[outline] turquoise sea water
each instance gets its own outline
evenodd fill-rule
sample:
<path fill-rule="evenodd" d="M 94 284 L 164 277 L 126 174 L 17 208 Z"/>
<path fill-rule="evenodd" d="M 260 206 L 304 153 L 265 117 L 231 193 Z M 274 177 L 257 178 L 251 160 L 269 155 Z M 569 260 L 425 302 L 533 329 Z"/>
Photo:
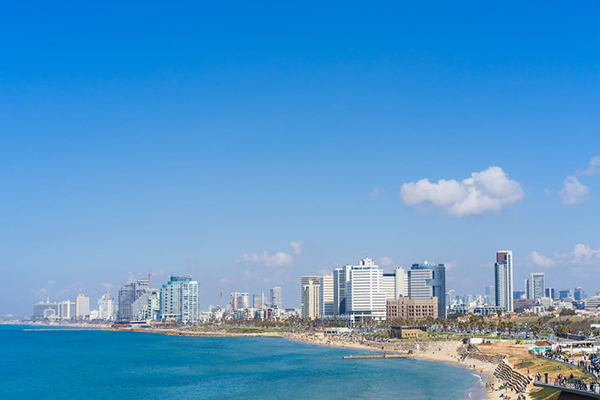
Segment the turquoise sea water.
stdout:
<path fill-rule="evenodd" d="M 210 338 L 176 337 L 150 333 L 75 331 L 26 332 L 23 326 L 0 326 L 0 399 L 269 399 L 450 399 L 481 398 L 480 389 L 475 389 L 477 378 L 467 369 L 441 363 L 408 359 L 385 359 L 343 360 L 342 355 L 372 354 L 366 351 L 335 348 L 299 343 L 279 338 Z"/>

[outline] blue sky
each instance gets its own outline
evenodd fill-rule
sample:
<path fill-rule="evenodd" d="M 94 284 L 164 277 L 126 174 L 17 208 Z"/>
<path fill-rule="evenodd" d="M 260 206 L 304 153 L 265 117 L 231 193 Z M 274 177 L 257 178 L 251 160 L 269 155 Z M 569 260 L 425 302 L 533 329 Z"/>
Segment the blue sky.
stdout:
<path fill-rule="evenodd" d="M 548 285 L 562 289 L 581 285 L 591 295 L 600 290 L 595 279 L 600 262 L 598 195 L 600 191 L 600 93 L 598 3 L 581 1 L 576 7 L 557 2 L 491 4 L 479 2 L 406 4 L 318 3 L 283 5 L 265 1 L 254 4 L 179 2 L 169 5 L 154 3 L 51 4 L 47 3 L 5 4 L 0 15 L 0 195 L 0 273 L 4 288 L 0 293 L 0 314 L 30 315 L 32 303 L 50 296 L 51 300 L 74 299 L 79 292 L 96 299 L 108 288 L 114 296 L 132 272 L 157 271 L 154 282 L 163 283 L 169 274 L 190 274 L 203 285 L 203 307 L 218 302 L 218 289 L 255 293 L 282 285 L 285 306 L 299 306 L 299 276 L 320 273 L 369 255 L 387 269 L 427 260 L 449 264 L 448 287 L 459 293 L 481 293 L 492 281 L 495 250 L 514 250 L 516 290 L 529 272 L 546 271 Z"/>

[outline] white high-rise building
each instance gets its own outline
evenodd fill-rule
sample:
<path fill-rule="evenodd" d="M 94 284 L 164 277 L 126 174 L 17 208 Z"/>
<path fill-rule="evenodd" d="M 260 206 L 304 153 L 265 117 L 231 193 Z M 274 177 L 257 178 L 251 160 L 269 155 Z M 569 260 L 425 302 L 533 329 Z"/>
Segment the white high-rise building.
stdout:
<path fill-rule="evenodd" d="M 408 297 L 409 293 L 409 286 L 408 275 L 404 268 L 400 267 L 396 267 L 394 271 L 395 275 L 395 298 L 404 297 Z"/>
<path fill-rule="evenodd" d="M 495 272 L 495 300 L 496 306 L 504 308 L 505 311 L 513 311 L 513 258 L 512 251 L 498 251 L 496 255 Z"/>
<path fill-rule="evenodd" d="M 267 301 L 265 293 L 260 292 L 262 293 L 253 295 L 253 308 L 257 309 L 258 310 L 262 310 L 267 308 Z"/>
<path fill-rule="evenodd" d="M 318 276 L 305 276 L 301 277 L 302 289 L 301 287 L 302 307 L 301 314 L 303 319 L 316 319 L 321 317 L 321 285 L 322 277 Z"/>
<path fill-rule="evenodd" d="M 98 305 L 98 318 L 104 320 L 114 320 L 115 314 L 115 302 L 110 298 L 110 294 L 111 293 L 107 292 L 97 301 Z"/>
<path fill-rule="evenodd" d="M 330 316 L 334 315 L 334 286 L 333 275 L 329 275 L 327 276 L 323 276 L 321 282 L 321 286 L 320 293 L 321 297 L 320 301 L 321 307 L 321 316 Z"/>
<path fill-rule="evenodd" d="M 395 273 L 383 273 L 382 284 L 383 291 L 386 293 L 386 299 L 388 300 L 392 300 L 396 299 L 396 280 Z"/>
<path fill-rule="evenodd" d="M 69 300 L 65 301 L 62 301 L 58 303 L 58 318 L 63 319 L 68 319 L 72 318 L 76 316 L 76 304 L 74 303 Z"/>
<path fill-rule="evenodd" d="M 182 282 L 181 289 L 181 322 L 186 323 L 192 323 L 200 321 L 200 316 L 201 312 L 200 305 L 200 287 L 198 281 L 190 281 Z"/>
<path fill-rule="evenodd" d="M 200 288 L 197 281 L 192 281 L 190 276 L 171 276 L 169 281 L 161 287 L 160 300 L 160 312 L 162 320 L 170 319 L 186 323 L 200 321 Z"/>
<path fill-rule="evenodd" d="M 383 288 L 386 294 L 388 300 L 392 300 L 396 299 L 400 297 L 408 297 L 408 279 L 407 274 L 402 267 L 396 267 L 393 273 L 383 273 Z"/>
<path fill-rule="evenodd" d="M 250 298 L 249 293 L 232 292 L 230 296 L 231 303 L 231 307 L 233 311 L 241 310 L 245 309 L 250 308 Z"/>
<path fill-rule="evenodd" d="M 530 273 L 529 278 L 525 281 L 527 282 L 526 289 L 527 295 L 527 299 L 531 299 L 538 300 L 545 296 L 545 274 L 540 272 L 536 273 Z"/>
<path fill-rule="evenodd" d="M 346 312 L 350 317 L 353 322 L 359 322 L 370 318 L 380 320 L 385 320 L 386 316 L 386 307 L 387 295 L 384 290 L 383 277 L 383 272 L 370 258 L 366 258 L 360 261 L 359 266 L 352 266 L 350 270 L 350 277 L 347 285 L 346 302 Z"/>
<path fill-rule="evenodd" d="M 90 315 L 90 299 L 84 295 L 80 293 L 76 299 L 76 315 L 77 317 L 81 317 Z"/>
<path fill-rule="evenodd" d="M 280 287 L 275 287 L 270 289 L 270 304 L 269 304 L 271 308 L 283 309 L 282 296 L 282 288 Z"/>

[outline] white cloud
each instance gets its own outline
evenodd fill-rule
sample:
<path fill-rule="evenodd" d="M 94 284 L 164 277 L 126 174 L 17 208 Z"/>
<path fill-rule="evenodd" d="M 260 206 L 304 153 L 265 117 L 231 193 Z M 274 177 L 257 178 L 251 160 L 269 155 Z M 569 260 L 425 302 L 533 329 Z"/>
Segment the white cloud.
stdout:
<path fill-rule="evenodd" d="M 278 252 L 273 254 L 266 251 L 261 252 L 263 253 L 257 254 L 243 254 L 239 257 L 237 261 L 246 264 L 259 264 L 267 266 L 272 267 L 288 266 L 293 264 L 293 256 L 290 254 L 282 252 Z"/>
<path fill-rule="evenodd" d="M 378 264 L 384 267 L 394 265 L 394 263 L 392 259 L 388 257 L 384 256 L 377 259 Z"/>
<path fill-rule="evenodd" d="M 242 254 L 236 261 L 236 262 L 248 265 L 254 264 L 263 265 L 271 267 L 280 267 L 289 266 L 294 263 L 294 255 L 299 256 L 302 254 L 305 244 L 303 240 L 289 242 L 290 247 L 292 248 L 293 254 L 283 252 L 271 253 L 265 250 L 261 253 L 253 254 Z"/>
<path fill-rule="evenodd" d="M 36 290 L 32 289 L 31 292 L 35 294 L 38 298 L 45 300 L 47 296 L 50 296 L 53 287 L 56 283 L 56 281 L 52 280 L 48 280 L 46 286 L 40 289 Z"/>
<path fill-rule="evenodd" d="M 553 194 L 554 190 L 553 192 L 553 189 L 545 188 L 544 190 L 544 194 L 549 195 Z"/>
<path fill-rule="evenodd" d="M 104 291 L 108 292 L 112 289 L 113 285 L 112 283 L 105 282 L 104 281 L 101 285 Z"/>
<path fill-rule="evenodd" d="M 600 156 L 596 156 L 591 158 L 588 168 L 585 171 L 581 172 L 582 175 L 593 176 L 600 174 Z"/>
<path fill-rule="evenodd" d="M 574 249 L 570 254 L 572 254 L 573 258 L 571 262 L 578 264 L 597 263 L 600 259 L 600 249 L 592 249 L 589 245 L 577 244 Z"/>
<path fill-rule="evenodd" d="M 582 203 L 588 199 L 589 191 L 589 187 L 581 183 L 575 176 L 571 175 L 563 182 L 563 189 L 558 192 L 562 203 L 565 205 L 573 205 Z"/>
<path fill-rule="evenodd" d="M 453 179 L 449 180 L 440 180 L 436 183 L 432 183 L 427 179 L 403 184 L 400 193 L 400 199 L 405 205 L 412 206 L 424 202 L 428 202 L 435 207 L 442 209 L 451 215 L 458 216 L 476 215 L 488 213 L 499 213 L 505 205 L 515 203 L 523 197 L 524 193 L 518 182 L 509 179 L 507 175 L 500 167 L 492 166 L 483 171 L 472 173 L 470 178 L 459 181 Z"/>
<path fill-rule="evenodd" d="M 572 251 L 565 253 L 555 253 L 554 258 L 545 256 L 536 251 L 532 251 L 529 256 L 532 263 L 541 267 L 550 267 L 558 265 L 600 265 L 600 248 L 594 250 L 591 246 L 577 243 Z"/>
<path fill-rule="evenodd" d="M 303 250 L 304 246 L 305 245 L 303 241 L 293 241 L 289 244 L 292 248 L 293 252 L 296 256 L 300 256 Z"/>
<path fill-rule="evenodd" d="M 556 265 L 557 263 L 554 259 L 545 256 L 541 254 L 536 251 L 532 251 L 529 256 L 532 263 L 536 265 L 536 266 L 545 267 L 551 267 Z"/>
<path fill-rule="evenodd" d="M 373 190 L 369 192 L 369 197 L 373 198 L 384 197 L 386 192 L 384 189 L 380 188 L 374 188 Z"/>
<path fill-rule="evenodd" d="M 456 261 L 453 261 L 449 262 L 444 262 L 445 269 L 448 270 L 452 269 L 456 267 L 457 263 Z"/>

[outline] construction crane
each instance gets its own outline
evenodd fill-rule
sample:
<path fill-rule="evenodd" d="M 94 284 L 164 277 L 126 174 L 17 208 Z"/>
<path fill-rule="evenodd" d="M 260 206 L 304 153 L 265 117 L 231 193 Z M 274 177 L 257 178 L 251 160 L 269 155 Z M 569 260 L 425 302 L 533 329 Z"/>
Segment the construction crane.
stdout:
<path fill-rule="evenodd" d="M 158 273 L 154 273 L 151 271 L 147 271 L 149 272 L 128 272 L 128 274 L 134 274 L 143 275 L 147 275 L 148 277 L 148 286 L 151 287 L 150 280 L 151 280 L 151 276 L 155 276 L 159 275 Z"/>

